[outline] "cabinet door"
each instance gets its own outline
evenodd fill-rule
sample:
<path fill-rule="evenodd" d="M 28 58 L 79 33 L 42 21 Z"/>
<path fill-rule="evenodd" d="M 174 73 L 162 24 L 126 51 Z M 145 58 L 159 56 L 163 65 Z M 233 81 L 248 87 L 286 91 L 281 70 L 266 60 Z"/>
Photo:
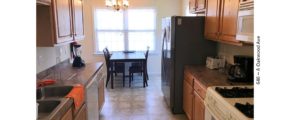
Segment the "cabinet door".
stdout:
<path fill-rule="evenodd" d="M 189 12 L 191 13 L 195 13 L 196 9 L 197 5 L 196 7 L 196 0 L 189 0 Z"/>
<path fill-rule="evenodd" d="M 205 8 L 206 4 L 204 3 L 207 1 L 203 0 L 197 0 L 197 4 L 196 2 L 197 7 L 197 11 L 201 11 L 199 12 L 205 11 L 206 6 Z"/>
<path fill-rule="evenodd" d="M 236 40 L 237 20 L 238 14 L 239 0 L 223 0 L 223 2 L 221 6 L 221 12 L 220 29 L 220 34 L 219 39 L 225 41 L 236 42 L 240 42 Z"/>
<path fill-rule="evenodd" d="M 62 120 L 73 120 L 72 108 L 70 108 L 61 119 Z"/>
<path fill-rule="evenodd" d="M 83 2 L 80 0 L 72 0 L 72 6 L 73 18 L 73 22 L 74 32 L 73 30 L 74 36 L 74 40 L 83 40 L 84 38 L 84 29 L 83 24 L 84 26 L 83 19 Z"/>
<path fill-rule="evenodd" d="M 183 83 L 184 81 L 183 86 L 183 109 L 186 114 L 186 116 L 187 116 L 189 120 L 192 120 L 193 108 L 193 93 L 192 95 L 193 89 L 191 85 L 190 87 L 190 84 L 186 81 L 184 79 Z"/>
<path fill-rule="evenodd" d="M 80 109 L 76 116 L 75 115 L 74 120 L 87 120 L 87 106 L 85 103 Z"/>
<path fill-rule="evenodd" d="M 54 6 L 54 14 L 55 19 L 56 39 L 56 43 L 61 43 L 73 40 L 72 29 L 71 11 L 71 9 L 70 0 L 53 0 Z"/>
<path fill-rule="evenodd" d="M 103 97 L 105 97 L 104 94 L 104 79 L 103 78 L 105 77 L 102 77 L 99 81 L 98 85 L 99 83 L 98 91 L 99 93 L 98 96 L 99 94 L 98 99 L 99 113 L 100 112 L 103 106 L 105 98 Z"/>
<path fill-rule="evenodd" d="M 195 120 L 204 120 L 205 107 L 203 101 L 203 100 L 194 90 L 194 117 L 193 115 L 194 119 Z"/>
<path fill-rule="evenodd" d="M 218 40 L 219 23 L 219 19 L 220 11 L 219 12 L 220 6 L 220 2 L 222 1 L 218 0 L 207 0 L 206 5 L 207 3 L 205 22 L 205 38 L 207 39 L 214 40 Z"/>
<path fill-rule="evenodd" d="M 50 5 L 51 4 L 51 0 L 37 0 L 36 2 L 39 4 L 46 5 Z"/>

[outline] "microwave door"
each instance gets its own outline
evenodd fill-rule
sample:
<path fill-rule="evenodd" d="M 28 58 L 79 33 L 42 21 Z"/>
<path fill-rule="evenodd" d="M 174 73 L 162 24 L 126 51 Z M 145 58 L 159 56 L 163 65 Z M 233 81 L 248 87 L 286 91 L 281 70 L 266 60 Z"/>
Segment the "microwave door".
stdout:
<path fill-rule="evenodd" d="M 254 25 L 253 10 L 246 10 L 244 11 L 239 11 L 238 21 L 237 34 L 236 39 L 242 41 L 249 42 L 253 42 L 253 35 L 254 27 L 253 27 Z"/>

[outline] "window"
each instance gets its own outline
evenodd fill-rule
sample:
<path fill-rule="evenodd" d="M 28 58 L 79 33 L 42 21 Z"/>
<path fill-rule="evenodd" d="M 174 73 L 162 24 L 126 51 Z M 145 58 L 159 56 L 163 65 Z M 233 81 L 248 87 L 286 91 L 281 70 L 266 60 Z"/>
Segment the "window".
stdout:
<path fill-rule="evenodd" d="M 96 37 L 95 44 L 96 42 L 95 49 L 96 52 L 101 52 L 106 46 L 111 51 L 122 51 L 126 50 L 145 51 L 149 45 L 150 50 L 155 50 L 155 43 L 156 15 L 154 9 L 131 9 L 124 11 L 118 11 L 118 12 L 110 10 L 102 9 L 97 9 L 95 13 L 95 33 Z"/>

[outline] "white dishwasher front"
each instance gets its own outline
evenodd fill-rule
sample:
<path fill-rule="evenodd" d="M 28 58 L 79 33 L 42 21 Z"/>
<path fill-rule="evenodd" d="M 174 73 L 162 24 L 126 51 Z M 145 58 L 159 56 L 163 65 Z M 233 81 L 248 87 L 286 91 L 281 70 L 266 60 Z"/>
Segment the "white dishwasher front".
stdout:
<path fill-rule="evenodd" d="M 98 83 L 99 79 L 101 79 L 103 75 L 101 71 L 104 68 L 102 67 L 97 73 L 86 87 L 86 96 L 87 110 L 87 114 L 88 120 L 99 120 L 99 114 L 98 97 Z"/>

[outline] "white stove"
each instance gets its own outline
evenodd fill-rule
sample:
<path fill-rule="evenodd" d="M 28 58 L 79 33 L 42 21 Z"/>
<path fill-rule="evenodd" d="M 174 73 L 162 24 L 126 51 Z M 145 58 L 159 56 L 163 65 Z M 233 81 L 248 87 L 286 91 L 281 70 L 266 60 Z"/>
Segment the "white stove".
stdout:
<path fill-rule="evenodd" d="M 252 84 L 251 86 L 213 86 L 208 88 L 206 94 L 205 101 L 204 99 L 205 109 L 205 120 L 253 120 L 254 101 L 253 96 L 254 92 Z"/>

